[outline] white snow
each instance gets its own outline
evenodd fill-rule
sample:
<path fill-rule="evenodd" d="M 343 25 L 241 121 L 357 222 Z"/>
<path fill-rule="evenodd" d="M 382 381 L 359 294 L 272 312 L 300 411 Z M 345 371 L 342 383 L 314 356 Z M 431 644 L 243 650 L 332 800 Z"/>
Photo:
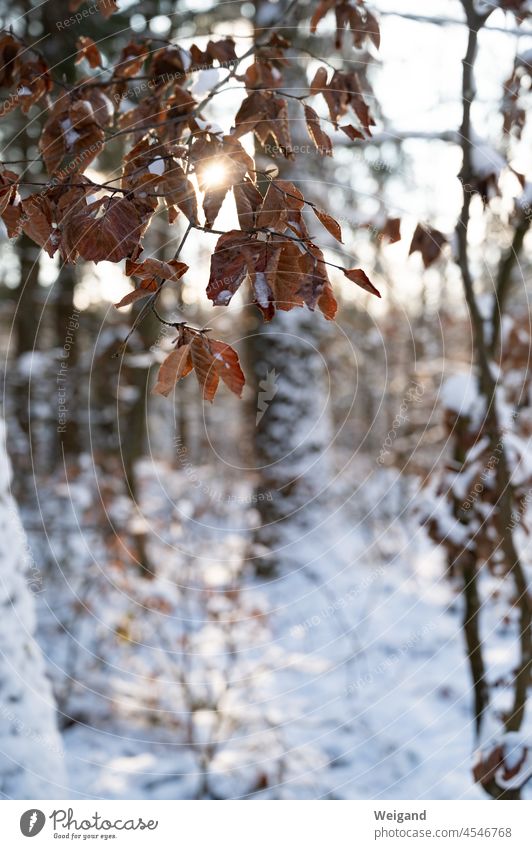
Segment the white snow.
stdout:
<path fill-rule="evenodd" d="M 499 3 L 498 0 L 474 0 L 475 9 L 479 14 L 483 15 L 499 7 Z"/>
<path fill-rule="evenodd" d="M 43 577 L 37 564 L 33 562 L 14 501 L 10 494 L 11 471 L 5 448 L 5 425 L 0 421 L 0 757 L 0 794 L 5 798 L 25 799 L 42 798 L 64 798 L 66 783 L 62 747 L 55 720 L 55 708 L 51 688 L 45 674 L 43 657 L 34 635 L 35 626 L 34 605 L 31 588 L 36 592 L 42 591 Z"/>
<path fill-rule="evenodd" d="M 526 182 L 521 195 L 517 198 L 516 203 L 520 207 L 529 214 L 532 206 L 532 182 Z"/>
<path fill-rule="evenodd" d="M 271 295 L 271 290 L 264 272 L 256 272 L 254 280 L 254 290 L 257 301 L 262 308 L 268 308 Z"/>
<path fill-rule="evenodd" d="M 219 69 L 215 68 L 208 68 L 200 71 L 194 84 L 191 90 L 192 94 L 199 96 L 205 94 L 211 90 L 218 81 L 220 77 Z"/>
<path fill-rule="evenodd" d="M 507 165 L 505 160 L 488 142 L 478 139 L 476 136 L 473 140 L 473 145 L 471 154 L 473 172 L 479 177 L 484 178 L 494 174 L 498 178 L 503 170 Z"/>
<path fill-rule="evenodd" d="M 183 64 L 185 72 L 188 71 L 191 66 L 192 62 L 192 58 L 191 53 L 187 50 L 181 47 L 178 47 L 181 56 L 181 60 Z"/>
<path fill-rule="evenodd" d="M 483 402 L 481 397 L 478 392 L 477 380 L 473 370 L 468 372 L 458 373 L 448 378 L 443 385 L 440 395 L 440 402 L 444 408 L 461 416 L 468 416 L 475 419 L 482 415 L 483 407 Z"/>
<path fill-rule="evenodd" d="M 125 97 L 120 100 L 119 107 L 119 113 L 124 114 L 130 111 L 135 108 L 137 104 L 129 98 Z"/>
<path fill-rule="evenodd" d="M 99 96 L 104 103 L 107 112 L 107 116 L 109 120 L 113 118 L 114 114 L 114 107 L 112 102 L 110 98 L 104 92 L 100 90 Z"/>
<path fill-rule="evenodd" d="M 165 161 L 161 157 L 157 157 L 149 164 L 148 169 L 150 173 L 159 176 L 163 176 L 165 169 Z"/>
<path fill-rule="evenodd" d="M 209 132 L 215 135 L 219 136 L 223 135 L 223 130 L 216 122 L 204 120 L 198 117 L 194 119 L 198 126 L 200 130 L 204 130 Z"/>
<path fill-rule="evenodd" d="M 72 149 L 74 145 L 81 136 L 77 131 L 73 129 L 72 123 L 70 119 L 66 118 L 61 121 L 60 124 L 63 133 L 63 137 L 66 145 L 68 149 Z"/>
<path fill-rule="evenodd" d="M 394 491 L 404 484 L 382 470 L 378 479 L 368 479 L 361 467 L 358 477 L 367 479 L 362 493 L 331 522 L 293 540 L 299 565 L 280 580 L 263 584 L 243 580 L 241 573 L 246 536 L 233 530 L 250 511 L 244 504 L 215 497 L 209 525 L 194 531 L 194 521 L 181 522 L 171 535 L 167 509 L 157 518 L 157 504 L 170 494 L 179 516 L 184 492 L 189 496 L 188 516 L 195 517 L 207 494 L 187 484 L 186 475 L 153 468 L 147 460 L 141 479 L 151 492 L 150 527 L 165 535 L 156 548 L 160 575 L 133 599 L 124 572 L 112 569 L 105 578 L 91 571 L 91 597 L 100 599 L 99 618 L 109 624 L 95 643 L 94 627 L 74 631 L 82 644 L 69 711 L 91 709 L 92 723 L 72 726 L 64 735 L 70 772 L 70 794 L 75 797 L 138 798 L 194 798 L 202 794 L 202 760 L 212 740 L 218 741 L 209 766 L 208 788 L 222 798 L 238 798 L 250 794 L 265 798 L 481 798 L 481 791 L 471 782 L 469 758 L 472 736 L 468 671 L 459 634 L 460 611 L 439 560 L 415 527 L 401 527 L 388 517 L 406 496 Z M 103 651 L 116 672 L 110 680 L 97 666 L 78 668 L 89 647 L 99 657 Z M 181 663 L 179 628 L 187 635 L 186 688 L 178 682 Z M 220 482 L 205 469 L 198 471 L 207 492 L 220 493 Z M 120 644 L 113 639 L 115 626 L 129 621 L 130 638 Z M 193 746 L 182 743 L 181 717 L 189 715 Z M 138 724 L 153 703 L 165 722 Z M 240 600 L 226 592 L 237 578 L 242 587 Z M 115 719 L 108 719 L 107 698 L 116 701 Z M 264 790 L 254 791 L 260 774 L 268 777 Z M 108 579 L 116 592 L 103 591 Z M 170 615 L 156 612 L 163 602 Z M 376 516 L 370 527 L 367 514 Z"/>

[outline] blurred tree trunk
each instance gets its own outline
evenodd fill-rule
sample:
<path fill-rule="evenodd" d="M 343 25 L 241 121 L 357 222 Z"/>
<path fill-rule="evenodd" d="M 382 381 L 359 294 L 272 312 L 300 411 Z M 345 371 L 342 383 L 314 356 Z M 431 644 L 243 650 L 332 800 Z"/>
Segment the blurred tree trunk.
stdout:
<path fill-rule="evenodd" d="M 39 280 L 39 264 L 40 250 L 38 246 L 23 233 L 17 243 L 17 251 L 19 259 L 20 276 L 19 281 L 19 293 L 15 317 L 16 339 L 16 354 L 19 356 L 34 349 L 37 343 L 37 327 L 39 315 L 38 304 Z"/>
<path fill-rule="evenodd" d="M 55 336 L 60 358 L 58 363 L 57 380 L 64 380 L 63 384 L 58 383 L 58 389 L 65 389 L 66 396 L 64 405 L 67 409 L 64 416 L 60 409 L 61 397 L 58 390 L 58 424 L 57 431 L 58 437 L 59 463 L 64 455 L 75 457 L 82 451 L 80 414 L 81 394 L 78 388 L 81 380 L 79 372 L 80 364 L 80 342 L 78 337 L 79 313 L 75 308 L 74 295 L 77 279 L 77 267 L 70 265 L 63 265 L 54 284 L 56 288 L 54 304 Z"/>
<path fill-rule="evenodd" d="M 297 307 L 289 312 L 277 311 L 273 320 L 266 325 L 257 314 L 248 330 L 247 358 L 253 391 L 254 409 L 249 410 L 249 420 L 255 452 L 255 466 L 257 470 L 256 499 L 259 521 L 254 533 L 252 555 L 257 575 L 270 576 L 282 569 L 289 547 L 296 542 L 300 533 L 313 526 L 318 495 L 326 488 L 329 475 L 327 454 L 331 429 L 324 383 L 323 362 L 319 352 L 323 325 L 319 316 L 304 308 Z M 255 38 L 260 39 L 262 21 L 268 16 L 270 4 L 264 0 L 255 0 Z M 292 163 L 280 157 L 278 161 L 280 177 L 297 182 L 297 171 Z M 296 68 L 292 73 L 292 79 L 285 73 L 285 91 L 305 85 L 304 71 Z M 291 124 L 295 141 L 298 121 Z M 255 153 L 260 164 L 260 148 Z"/>
<path fill-rule="evenodd" d="M 138 495 L 135 466 L 140 459 L 145 455 L 147 438 L 148 406 L 152 368 L 151 363 L 147 365 L 146 360 L 149 356 L 148 352 L 158 338 L 159 324 L 154 316 L 150 312 L 140 323 L 137 329 L 141 342 L 140 349 L 137 354 L 126 355 L 126 359 L 128 386 L 133 390 L 132 397 L 132 403 L 125 405 L 123 412 L 124 420 L 121 425 L 120 430 L 125 436 L 122 446 L 122 452 L 127 485 L 132 496 L 135 500 Z M 132 311 L 132 322 L 142 307 L 142 303 Z"/>
<path fill-rule="evenodd" d="M 258 475 L 256 495 L 260 519 L 254 538 L 256 571 L 263 575 L 274 574 L 282 563 L 281 549 L 296 541 L 299 533 L 310 530 L 315 523 L 319 496 L 326 486 L 330 473 L 328 451 L 331 430 L 326 396 L 323 385 L 323 362 L 319 352 L 319 321 L 309 311 L 296 308 L 288 313 L 278 313 L 271 323 L 258 328 L 252 337 L 251 354 L 256 395 L 255 426 L 255 452 Z"/>

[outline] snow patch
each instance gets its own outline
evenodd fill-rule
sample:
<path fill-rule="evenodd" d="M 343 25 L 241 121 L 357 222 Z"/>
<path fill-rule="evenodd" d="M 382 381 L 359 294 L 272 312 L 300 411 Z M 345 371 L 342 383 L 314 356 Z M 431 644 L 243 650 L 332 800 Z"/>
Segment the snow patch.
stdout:
<path fill-rule="evenodd" d="M 254 287 L 255 294 L 258 304 L 262 307 L 266 309 L 268 308 L 270 301 L 271 291 L 264 272 L 257 272 L 255 276 Z"/>
<path fill-rule="evenodd" d="M 463 372 L 449 377 L 445 382 L 442 388 L 440 396 L 441 402 L 444 408 L 461 416 L 467 416 L 474 418 L 482 414 L 483 402 L 479 394 L 475 376 L 472 372 Z"/>
<path fill-rule="evenodd" d="M 160 157 L 158 157 L 149 164 L 148 169 L 150 173 L 159 176 L 163 176 L 165 169 L 165 161 Z"/>

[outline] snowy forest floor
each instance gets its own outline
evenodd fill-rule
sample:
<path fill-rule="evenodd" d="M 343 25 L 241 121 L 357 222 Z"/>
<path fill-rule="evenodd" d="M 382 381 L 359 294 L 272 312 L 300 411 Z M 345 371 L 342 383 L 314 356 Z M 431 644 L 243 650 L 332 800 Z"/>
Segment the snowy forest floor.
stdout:
<path fill-rule="evenodd" d="M 221 485 L 207 469 L 197 470 L 202 485 L 195 488 L 183 472 L 147 461 L 141 470 L 139 509 L 131 511 L 123 497 L 108 500 L 107 522 L 125 518 L 135 533 L 148 529 L 148 552 L 157 576 L 148 581 L 102 548 L 90 490 L 91 464 L 78 481 L 54 490 L 54 519 L 44 497 L 38 506 L 48 531 L 48 558 L 54 560 L 38 598 L 39 634 L 59 703 L 69 785 L 57 794 L 68 798 L 216 798 L 451 799 L 484 797 L 470 776 L 473 733 L 470 684 L 461 631 L 462 609 L 458 589 L 445 574 L 443 559 L 405 508 L 415 500 L 416 481 L 382 469 L 371 473 L 355 501 L 338 497 L 338 509 L 327 506 L 328 521 L 320 525 L 318 507 L 314 529 L 298 534 L 293 567 L 268 580 L 256 578 L 245 556 L 254 512 L 248 503 L 250 489 L 244 480 L 230 502 L 217 489 Z M 512 640 L 511 622 L 499 627 L 498 646 Z M 32 547 L 43 546 L 42 533 L 33 533 Z M 205 490 L 217 494 L 206 507 Z M 26 516 L 27 524 L 36 528 L 36 516 Z"/>

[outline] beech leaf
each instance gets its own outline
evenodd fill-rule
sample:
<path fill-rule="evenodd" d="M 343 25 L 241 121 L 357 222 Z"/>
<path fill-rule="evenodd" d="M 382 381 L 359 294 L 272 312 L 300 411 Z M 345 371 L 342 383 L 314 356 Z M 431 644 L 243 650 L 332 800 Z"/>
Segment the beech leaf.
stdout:
<path fill-rule="evenodd" d="M 372 283 L 362 269 L 343 269 L 345 276 L 350 280 L 355 283 L 366 291 L 380 298 L 381 297 L 380 293 Z"/>
<path fill-rule="evenodd" d="M 330 215 L 314 206 L 312 206 L 312 210 L 318 219 L 327 230 L 338 242 L 342 243 L 342 232 L 339 223 Z"/>
<path fill-rule="evenodd" d="M 191 344 L 187 343 L 172 351 L 164 361 L 159 370 L 156 383 L 152 391 L 155 394 L 159 394 L 167 397 L 170 393 L 178 380 L 187 375 L 192 370 L 191 349 Z"/>

